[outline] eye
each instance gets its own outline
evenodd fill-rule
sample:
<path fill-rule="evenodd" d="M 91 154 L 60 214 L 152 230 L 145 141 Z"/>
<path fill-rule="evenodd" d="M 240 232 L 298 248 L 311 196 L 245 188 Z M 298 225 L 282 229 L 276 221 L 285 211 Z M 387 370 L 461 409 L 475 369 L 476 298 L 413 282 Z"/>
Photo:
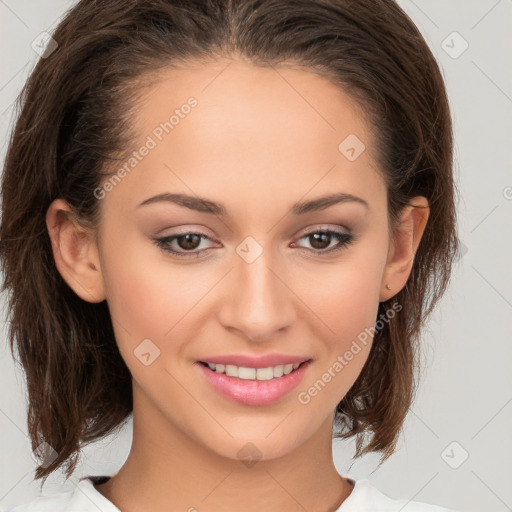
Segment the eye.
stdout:
<path fill-rule="evenodd" d="M 200 248 L 202 241 L 211 239 L 206 234 L 198 232 L 185 232 L 169 236 L 153 239 L 157 246 L 167 253 L 179 257 L 194 257 L 198 258 L 212 247 Z M 312 231 L 302 236 L 299 240 L 307 239 L 313 248 L 307 250 L 321 255 L 334 253 L 346 247 L 355 240 L 354 235 L 340 231 L 326 229 L 320 230 Z M 332 247 L 329 247 L 333 241 L 336 244 Z"/>
<path fill-rule="evenodd" d="M 157 246 L 166 252 L 179 257 L 200 257 L 200 254 L 205 252 L 209 248 L 197 250 L 203 240 L 210 238 L 203 233 L 193 232 L 186 232 L 170 236 L 153 239 Z M 171 248 L 174 241 L 180 250 L 176 250 Z"/>
<path fill-rule="evenodd" d="M 308 251 L 312 251 L 321 255 L 333 253 L 343 249 L 356 240 L 353 234 L 335 230 L 324 229 L 322 230 L 312 231 L 302 236 L 299 240 L 306 239 L 313 248 Z M 336 242 L 334 246 L 330 246 L 332 242 Z"/>

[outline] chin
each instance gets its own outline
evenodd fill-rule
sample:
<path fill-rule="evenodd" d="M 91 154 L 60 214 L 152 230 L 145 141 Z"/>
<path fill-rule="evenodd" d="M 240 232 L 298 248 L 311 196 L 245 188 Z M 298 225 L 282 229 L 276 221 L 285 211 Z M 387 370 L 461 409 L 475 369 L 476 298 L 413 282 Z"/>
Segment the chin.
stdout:
<path fill-rule="evenodd" d="M 293 433 L 285 429 L 283 425 L 279 425 L 279 422 L 274 422 L 271 427 L 265 426 L 265 429 L 247 431 L 238 435 L 231 430 L 232 437 L 226 434 L 219 439 L 213 439 L 210 437 L 205 444 L 211 451 L 223 457 L 233 460 L 237 460 L 243 462 L 249 467 L 259 461 L 270 461 L 291 454 L 306 442 L 307 438 L 301 439 L 299 432 L 295 425 Z M 299 431 L 304 435 L 304 428 Z"/>

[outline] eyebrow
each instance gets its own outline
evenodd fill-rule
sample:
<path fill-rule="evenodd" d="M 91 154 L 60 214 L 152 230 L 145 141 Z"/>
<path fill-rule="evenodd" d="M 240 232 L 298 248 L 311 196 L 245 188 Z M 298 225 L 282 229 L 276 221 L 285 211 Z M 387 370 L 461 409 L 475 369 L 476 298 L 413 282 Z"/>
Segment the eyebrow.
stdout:
<path fill-rule="evenodd" d="M 223 216 L 227 216 L 227 210 L 224 205 L 205 198 L 178 193 L 162 193 L 149 198 L 140 203 L 138 207 L 159 202 L 168 202 L 200 212 Z M 291 209 L 291 213 L 295 215 L 302 215 L 308 213 L 325 209 L 339 203 L 354 202 L 361 204 L 368 208 L 368 203 L 364 199 L 354 195 L 346 193 L 337 193 L 328 195 L 312 200 L 295 203 Z"/>

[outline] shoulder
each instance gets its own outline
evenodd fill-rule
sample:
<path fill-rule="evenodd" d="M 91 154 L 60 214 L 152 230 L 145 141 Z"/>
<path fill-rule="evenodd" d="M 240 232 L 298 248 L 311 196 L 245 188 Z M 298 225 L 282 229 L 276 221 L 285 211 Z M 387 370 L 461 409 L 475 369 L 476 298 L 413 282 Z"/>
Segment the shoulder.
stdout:
<path fill-rule="evenodd" d="M 66 492 L 57 493 L 47 496 L 40 496 L 35 498 L 30 501 L 20 504 L 6 510 L 5 512 L 44 512 L 48 511 L 57 512 L 62 512 L 67 511 L 74 491 L 68 491 Z"/>
<path fill-rule="evenodd" d="M 118 508 L 116 507 L 95 489 L 94 485 L 109 477 L 98 476 L 96 477 L 84 477 L 75 485 L 74 489 L 45 496 L 39 496 L 25 503 L 17 505 L 12 508 L 6 510 L 3 512 L 120 512 Z"/>
<path fill-rule="evenodd" d="M 336 512 L 419 512 L 455 512 L 455 511 L 439 506 L 431 504 L 403 499 L 394 499 L 384 494 L 375 487 L 367 480 L 367 479 L 355 480 L 354 488 L 347 499 L 341 505 Z"/>

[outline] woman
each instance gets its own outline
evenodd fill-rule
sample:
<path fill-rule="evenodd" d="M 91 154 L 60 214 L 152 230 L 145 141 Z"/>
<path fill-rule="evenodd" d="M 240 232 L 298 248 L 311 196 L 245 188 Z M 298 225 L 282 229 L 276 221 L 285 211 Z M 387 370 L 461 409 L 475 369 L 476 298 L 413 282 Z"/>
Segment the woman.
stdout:
<path fill-rule="evenodd" d="M 78 2 L 56 29 L 51 48 L 30 76 L 20 99 L 21 110 L 9 145 L 2 183 L 2 261 L 11 307 L 10 340 L 26 371 L 29 396 L 29 427 L 33 448 L 42 460 L 35 477 L 44 479 L 64 464 L 70 477 L 82 446 L 113 432 L 133 413 L 133 444 L 128 458 L 117 474 L 83 478 L 75 491 L 35 500 L 36 510 L 208 510 L 408 511 L 445 510 L 440 507 L 387 497 L 366 481 L 340 476 L 332 461 L 332 437 L 356 438 L 358 456 L 375 450 L 386 460 L 393 452 L 414 393 L 420 328 L 447 287 L 456 246 L 451 120 L 443 80 L 429 48 L 410 19 L 392 0 L 114 1 Z"/>

